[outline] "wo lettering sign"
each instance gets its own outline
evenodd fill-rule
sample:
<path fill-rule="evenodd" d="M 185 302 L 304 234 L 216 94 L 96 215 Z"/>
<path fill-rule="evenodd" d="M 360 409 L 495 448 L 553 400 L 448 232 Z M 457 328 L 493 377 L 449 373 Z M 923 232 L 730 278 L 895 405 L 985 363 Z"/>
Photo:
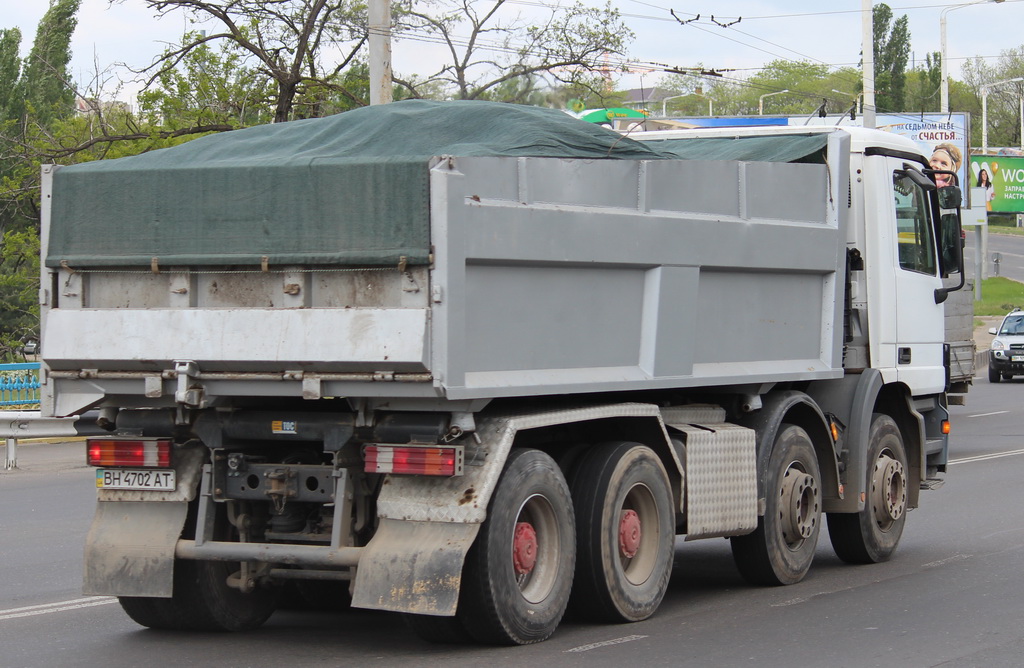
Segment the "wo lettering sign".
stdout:
<path fill-rule="evenodd" d="M 971 155 L 970 176 L 970 187 L 986 189 L 986 207 L 989 212 L 1024 213 L 1024 157 L 1019 157 L 1000 155 Z"/>

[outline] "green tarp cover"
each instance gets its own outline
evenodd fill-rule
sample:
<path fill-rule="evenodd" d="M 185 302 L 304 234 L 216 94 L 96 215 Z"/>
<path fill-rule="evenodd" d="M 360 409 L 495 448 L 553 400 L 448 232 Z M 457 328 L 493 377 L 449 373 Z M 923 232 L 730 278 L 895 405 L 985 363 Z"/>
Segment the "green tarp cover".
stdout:
<path fill-rule="evenodd" d="M 646 142 L 650 147 L 658 151 L 665 157 L 670 157 L 694 160 L 721 160 L 779 162 L 802 162 L 825 163 L 824 151 L 828 140 L 828 133 L 817 132 L 805 134 L 781 134 L 769 136 L 707 137 L 662 140 Z"/>
<path fill-rule="evenodd" d="M 650 159 L 659 157 L 656 149 L 554 110 L 500 103 L 407 101 L 355 110 L 331 117 L 262 126 L 208 136 L 171 148 L 136 156 L 59 168 L 55 175 L 47 266 L 149 266 L 155 256 L 161 265 L 259 265 L 265 256 L 271 265 L 302 264 L 390 265 L 404 257 L 411 265 L 428 262 L 429 244 L 428 163 L 433 156 L 494 156 L 602 159 Z"/>

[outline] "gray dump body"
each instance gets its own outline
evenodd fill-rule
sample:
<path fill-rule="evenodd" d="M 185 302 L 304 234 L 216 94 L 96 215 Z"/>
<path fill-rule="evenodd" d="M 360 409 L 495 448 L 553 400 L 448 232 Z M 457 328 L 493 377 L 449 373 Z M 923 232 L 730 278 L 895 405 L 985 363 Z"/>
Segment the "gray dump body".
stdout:
<path fill-rule="evenodd" d="M 118 235 L 116 220 L 134 211 L 130 197 L 82 224 L 74 213 L 91 179 L 56 181 L 48 229 L 51 307 L 44 316 L 44 346 L 58 414 L 70 413 L 114 395 L 135 397 L 135 404 L 167 405 L 198 384 L 207 398 L 244 396 L 482 398 L 838 378 L 842 375 L 842 323 L 849 140 L 836 132 L 828 137 L 827 164 L 671 159 L 639 150 L 623 159 L 535 157 L 517 155 L 441 156 L 379 170 L 352 187 L 345 170 L 312 158 L 289 178 L 307 179 L 306 222 L 329 241 L 321 245 L 301 221 L 258 220 L 230 229 L 231 211 L 216 189 L 236 198 L 238 216 L 254 210 L 274 181 L 273 160 L 253 170 L 261 188 L 250 191 L 254 205 L 218 173 L 233 169 L 231 161 L 213 161 L 181 187 L 199 188 L 183 214 L 171 206 L 143 206 L 134 231 Z M 403 202 L 395 171 L 406 170 L 416 184 Z M 218 220 L 201 220 L 209 208 L 217 208 Z M 97 242 L 96 226 L 108 226 Z"/>

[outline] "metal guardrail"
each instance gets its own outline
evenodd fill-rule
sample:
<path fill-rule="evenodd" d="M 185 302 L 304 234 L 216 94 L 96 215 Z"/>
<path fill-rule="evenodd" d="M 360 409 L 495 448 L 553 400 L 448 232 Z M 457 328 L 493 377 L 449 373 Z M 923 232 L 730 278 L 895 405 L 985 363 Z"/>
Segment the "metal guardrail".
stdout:
<path fill-rule="evenodd" d="M 37 362 L 27 363 L 0 364 L 0 406 L 17 406 L 30 407 L 39 406 L 40 402 L 39 392 L 40 388 L 39 375 L 40 364 Z"/>
<path fill-rule="evenodd" d="M 17 443 L 18 439 L 76 437 L 100 435 L 110 433 L 100 428 L 96 423 L 99 411 L 92 411 L 82 415 L 63 418 L 45 417 L 38 411 L 0 411 L 0 437 L 6 440 L 5 470 L 17 469 Z"/>

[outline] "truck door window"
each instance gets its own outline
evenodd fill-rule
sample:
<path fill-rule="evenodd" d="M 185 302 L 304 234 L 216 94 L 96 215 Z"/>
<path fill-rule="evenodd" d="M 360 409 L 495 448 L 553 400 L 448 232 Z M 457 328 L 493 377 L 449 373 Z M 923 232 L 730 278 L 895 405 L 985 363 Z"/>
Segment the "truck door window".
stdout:
<path fill-rule="evenodd" d="M 929 215 L 926 193 L 904 173 L 896 171 L 893 176 L 894 196 L 897 227 L 899 265 L 902 269 L 935 276 L 937 269 L 937 263 L 933 233 Z"/>

